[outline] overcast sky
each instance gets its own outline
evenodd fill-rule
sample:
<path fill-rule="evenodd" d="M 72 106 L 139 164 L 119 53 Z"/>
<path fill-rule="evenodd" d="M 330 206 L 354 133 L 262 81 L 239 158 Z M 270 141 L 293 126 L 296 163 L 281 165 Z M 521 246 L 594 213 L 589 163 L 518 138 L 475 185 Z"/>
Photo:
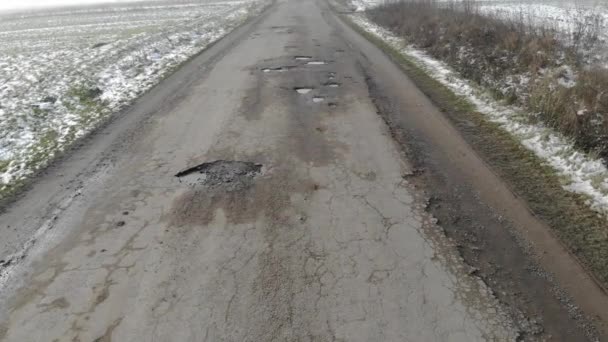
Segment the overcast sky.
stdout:
<path fill-rule="evenodd" d="M 22 9 L 25 8 L 48 7 L 56 6 L 69 5 L 81 5 L 97 3 L 118 2 L 123 2 L 129 0 L 0 0 L 0 10 Z"/>

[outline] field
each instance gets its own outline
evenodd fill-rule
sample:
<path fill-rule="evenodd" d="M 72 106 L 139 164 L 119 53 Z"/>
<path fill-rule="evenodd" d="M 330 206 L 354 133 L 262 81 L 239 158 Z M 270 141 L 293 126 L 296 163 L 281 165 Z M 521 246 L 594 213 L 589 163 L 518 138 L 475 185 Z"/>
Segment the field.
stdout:
<path fill-rule="evenodd" d="M 124 3 L 120 5 L 66 8 L 24 13 L 0 14 L 0 200 L 10 194 L 29 176 L 41 168 L 75 141 L 88 133 L 112 114 L 117 112 L 159 81 L 169 72 L 263 8 L 264 1 L 163 1 Z"/>
<path fill-rule="evenodd" d="M 590 35 L 597 39 L 597 44 L 593 44 L 592 50 L 586 52 L 589 63 L 601 63 L 604 67 L 608 67 L 608 50 L 606 46 L 608 39 L 608 3 L 590 0 L 564 1 L 555 0 L 535 1 L 515 1 L 495 0 L 493 1 L 480 1 L 478 8 L 481 13 L 512 21 L 523 22 L 527 25 L 532 25 L 549 29 L 562 33 L 562 38 L 570 42 L 580 36 Z"/>

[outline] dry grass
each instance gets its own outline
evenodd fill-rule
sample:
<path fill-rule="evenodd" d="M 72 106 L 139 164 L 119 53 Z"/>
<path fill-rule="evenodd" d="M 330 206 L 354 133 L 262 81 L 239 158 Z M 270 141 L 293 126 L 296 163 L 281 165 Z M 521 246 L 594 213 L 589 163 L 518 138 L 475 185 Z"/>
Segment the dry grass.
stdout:
<path fill-rule="evenodd" d="M 598 42 L 599 30 L 602 26 L 598 19 L 583 18 L 567 36 L 555 27 L 535 23 L 526 13 L 507 19 L 480 13 L 475 2 L 471 0 L 444 3 L 431 0 L 415 0 L 389 3 L 368 11 L 367 15 L 374 21 L 428 52 L 436 58 L 448 63 L 464 77 L 490 90 L 500 99 L 528 108 L 534 116 L 573 139 L 580 148 L 608 160 L 608 69 L 590 65 L 585 55 L 592 45 Z"/>
<path fill-rule="evenodd" d="M 438 81 L 431 77 L 414 62 L 387 43 L 346 20 L 352 27 L 386 52 L 433 102 L 442 110 L 469 143 L 492 167 L 502 179 L 506 180 L 515 193 L 526 201 L 531 211 L 550 226 L 561 240 L 594 276 L 604 289 L 608 287 L 608 238 L 605 219 L 589 208 L 584 197 L 564 190 L 558 177 L 553 170 L 533 153 L 525 148 L 518 141 L 496 124 L 488 121 L 484 115 L 476 112 L 473 105 L 463 98 L 459 97 Z"/>

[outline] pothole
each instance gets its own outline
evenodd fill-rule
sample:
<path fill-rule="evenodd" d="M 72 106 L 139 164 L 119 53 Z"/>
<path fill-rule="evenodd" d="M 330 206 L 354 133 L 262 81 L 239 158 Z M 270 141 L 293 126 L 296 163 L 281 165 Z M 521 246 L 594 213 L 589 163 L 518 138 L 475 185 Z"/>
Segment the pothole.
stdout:
<path fill-rule="evenodd" d="M 336 73 L 334 72 L 329 72 L 328 74 L 328 78 L 331 80 L 335 79 L 336 75 Z"/>
<path fill-rule="evenodd" d="M 211 162 L 203 163 L 179 172 L 174 176 L 179 178 L 181 182 L 185 182 L 190 185 L 202 185 L 211 188 L 221 187 L 223 190 L 230 191 L 240 190 L 252 184 L 254 178 L 261 173 L 262 165 L 251 162 L 218 160 Z"/>
<path fill-rule="evenodd" d="M 295 56 L 294 59 L 297 60 L 310 60 L 313 58 L 310 56 Z"/>
<path fill-rule="evenodd" d="M 338 105 L 338 104 L 334 102 L 330 102 L 329 104 L 328 102 L 328 107 L 332 108 L 336 108 Z"/>
<path fill-rule="evenodd" d="M 324 101 L 325 99 L 324 97 L 320 96 L 316 96 L 314 97 L 313 97 L 312 101 L 315 103 L 320 103 Z"/>
<path fill-rule="evenodd" d="M 294 89 L 297 93 L 302 94 L 306 94 L 313 90 L 313 88 L 307 87 L 295 87 Z"/>
<path fill-rule="evenodd" d="M 315 60 L 317 61 L 310 61 L 305 64 L 309 65 L 323 65 L 328 64 L 324 61 L 319 61 Z"/>
<path fill-rule="evenodd" d="M 340 83 L 334 82 L 328 82 L 322 85 L 325 85 L 323 86 L 334 88 L 340 87 Z"/>
<path fill-rule="evenodd" d="M 262 72 L 266 73 L 275 72 L 286 72 L 296 67 L 294 66 L 282 66 L 280 67 L 264 68 L 263 67 Z"/>

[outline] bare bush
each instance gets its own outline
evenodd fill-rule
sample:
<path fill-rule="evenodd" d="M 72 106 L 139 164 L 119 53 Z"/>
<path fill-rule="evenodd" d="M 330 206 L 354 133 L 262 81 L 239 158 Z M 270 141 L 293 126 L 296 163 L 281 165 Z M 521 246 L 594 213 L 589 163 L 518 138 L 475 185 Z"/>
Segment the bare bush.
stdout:
<path fill-rule="evenodd" d="M 507 17 L 480 12 L 474 0 L 443 2 L 431 0 L 411 0 L 384 4 L 368 11 L 367 15 L 374 21 L 401 36 L 414 45 L 425 50 L 436 58 L 445 61 L 464 77 L 489 89 L 500 99 L 528 108 L 535 117 L 573 138 L 585 151 L 593 151 L 608 161 L 608 69 L 590 65 L 586 54 L 598 42 L 603 24 L 600 16 L 586 16 L 582 10 L 570 32 L 564 32 L 556 23 L 540 22 L 531 14 L 523 11 Z"/>

